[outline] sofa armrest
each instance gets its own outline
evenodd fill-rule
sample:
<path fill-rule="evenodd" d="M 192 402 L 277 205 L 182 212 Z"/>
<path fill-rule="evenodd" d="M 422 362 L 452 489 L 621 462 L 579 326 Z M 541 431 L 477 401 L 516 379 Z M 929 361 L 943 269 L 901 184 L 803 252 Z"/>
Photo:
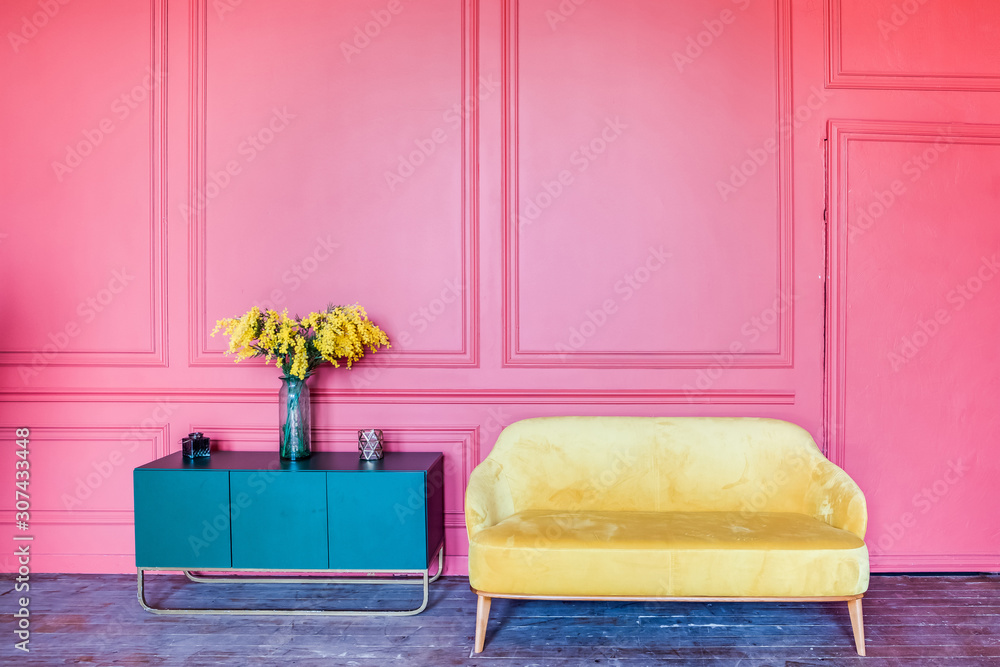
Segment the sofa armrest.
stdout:
<path fill-rule="evenodd" d="M 470 540 L 475 534 L 484 529 L 496 524 L 515 513 L 511 494 L 501 465 L 488 458 L 473 470 L 468 482 L 465 500 L 465 514 L 468 536 Z"/>
<path fill-rule="evenodd" d="M 827 460 L 823 460 L 813 469 L 810 483 L 806 495 L 807 513 L 830 525 L 851 532 L 864 540 L 868 520 L 866 499 L 860 488 L 845 471 Z"/>

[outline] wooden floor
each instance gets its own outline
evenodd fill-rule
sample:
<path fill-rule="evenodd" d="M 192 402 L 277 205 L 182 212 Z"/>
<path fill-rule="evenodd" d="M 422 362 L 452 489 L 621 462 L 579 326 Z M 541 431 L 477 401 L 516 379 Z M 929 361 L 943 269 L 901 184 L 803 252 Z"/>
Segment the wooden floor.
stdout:
<path fill-rule="evenodd" d="M 432 585 L 430 606 L 423 614 L 407 618 L 309 617 L 156 616 L 142 610 L 135 597 L 135 577 L 124 575 L 40 575 L 31 577 L 31 653 L 15 651 L 12 616 L 16 601 L 9 579 L 1 589 L 0 664 L 23 665 L 372 665 L 624 665 L 732 665 L 736 666 L 881 665 L 1000 665 L 1000 576 L 875 576 L 864 602 L 868 658 L 858 658 L 854 650 L 847 605 L 807 603 L 579 603 L 494 600 L 484 653 L 471 658 L 476 600 L 464 578 L 445 578 Z M 260 604 L 260 586 L 193 584 L 176 575 L 150 577 L 147 599 L 158 606 Z M 345 604 L 384 603 L 404 607 L 419 596 L 418 588 L 387 586 L 313 586 L 267 585 L 263 590 L 279 604 L 296 604 L 308 609 L 322 593 L 328 605 L 337 592 Z"/>

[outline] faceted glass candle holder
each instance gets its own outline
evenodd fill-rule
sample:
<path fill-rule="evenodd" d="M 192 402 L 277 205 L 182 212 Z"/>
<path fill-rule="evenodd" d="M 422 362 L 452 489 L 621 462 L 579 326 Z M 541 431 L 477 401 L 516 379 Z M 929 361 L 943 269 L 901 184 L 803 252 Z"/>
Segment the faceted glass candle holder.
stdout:
<path fill-rule="evenodd" d="M 384 458 L 383 443 L 383 432 L 377 429 L 358 430 L 359 438 L 359 450 L 361 460 L 369 461 L 380 460 Z"/>
<path fill-rule="evenodd" d="M 183 457 L 191 459 L 196 458 L 210 457 L 210 439 L 199 432 L 188 434 L 188 437 L 182 439 L 182 453 Z"/>

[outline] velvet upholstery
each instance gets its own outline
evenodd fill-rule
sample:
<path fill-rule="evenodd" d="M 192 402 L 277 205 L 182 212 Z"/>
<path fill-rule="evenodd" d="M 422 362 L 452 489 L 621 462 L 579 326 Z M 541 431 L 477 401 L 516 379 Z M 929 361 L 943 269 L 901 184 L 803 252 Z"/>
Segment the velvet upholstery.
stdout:
<path fill-rule="evenodd" d="M 471 474 L 466 497 L 470 582 L 474 590 L 500 595 L 689 597 L 825 597 L 858 595 L 867 589 L 869 570 L 865 536 L 867 512 L 863 493 L 844 471 L 825 459 L 806 430 L 781 420 L 744 418 L 553 417 L 520 421 L 504 429 L 488 458 Z"/>

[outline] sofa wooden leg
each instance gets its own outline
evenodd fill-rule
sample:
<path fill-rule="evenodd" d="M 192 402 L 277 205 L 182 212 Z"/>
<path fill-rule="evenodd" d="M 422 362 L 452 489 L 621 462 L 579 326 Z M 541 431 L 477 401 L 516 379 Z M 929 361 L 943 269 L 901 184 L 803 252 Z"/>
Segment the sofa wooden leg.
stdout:
<path fill-rule="evenodd" d="M 862 599 L 858 598 L 848 602 L 854 637 L 858 654 L 862 656 L 866 656 L 862 605 Z"/>
<path fill-rule="evenodd" d="M 491 603 L 491 598 L 482 595 L 478 595 L 477 608 L 477 614 L 475 636 L 475 646 L 474 653 L 480 653 L 484 650 L 485 636 Z"/>

